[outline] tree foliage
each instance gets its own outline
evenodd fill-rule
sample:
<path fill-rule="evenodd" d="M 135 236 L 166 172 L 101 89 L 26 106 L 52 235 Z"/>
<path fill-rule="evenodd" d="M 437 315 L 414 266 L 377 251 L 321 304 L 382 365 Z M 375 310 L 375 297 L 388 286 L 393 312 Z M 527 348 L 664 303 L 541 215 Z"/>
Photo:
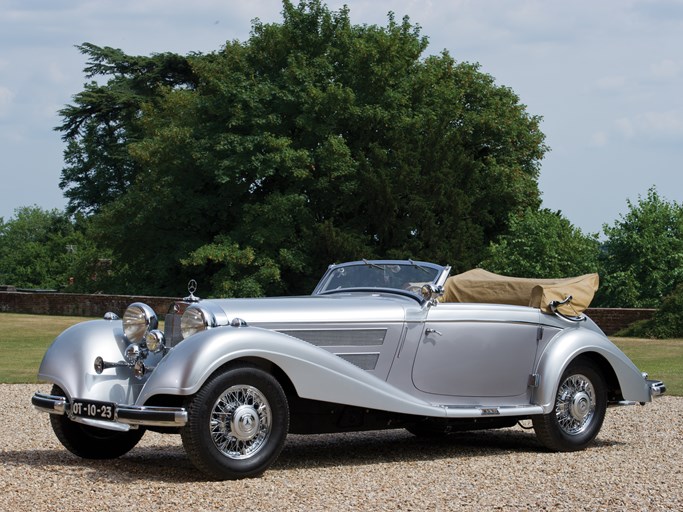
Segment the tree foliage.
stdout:
<path fill-rule="evenodd" d="M 62 179 L 73 211 L 98 212 L 92 220 L 98 243 L 112 250 L 120 288 L 151 293 L 176 293 L 189 276 L 211 283 L 214 294 L 308 293 L 327 263 L 364 257 L 413 257 L 449 263 L 463 271 L 480 261 L 489 242 L 507 230 L 508 215 L 539 207 L 538 167 L 546 149 L 538 117 L 529 115 L 512 90 L 499 86 L 475 64 L 458 63 L 447 53 L 423 58 L 428 41 L 406 17 L 399 23 L 390 12 L 386 27 L 352 25 L 347 7 L 333 13 L 318 0 L 305 0 L 296 5 L 284 0 L 281 24 L 254 22 L 248 42 L 228 42 L 221 50 L 207 55 L 131 57 L 119 51 L 85 44 L 79 48 L 91 58 L 85 73 L 110 77 L 106 85 L 89 85 L 76 98 L 76 105 L 64 109 L 62 130 L 70 143 Z"/>
<path fill-rule="evenodd" d="M 55 210 L 46 211 L 38 207 L 24 207 L 16 210 L 14 217 L 6 222 L 0 218 L 0 283 L 25 288 L 52 289 L 80 291 L 94 291 L 96 284 L 93 280 L 96 271 L 97 251 L 84 232 L 84 219 L 80 222 L 72 221 L 66 213 Z"/>
<path fill-rule="evenodd" d="M 609 307 L 659 307 L 664 297 L 672 293 L 677 285 L 683 283 L 683 206 L 674 201 L 670 202 L 661 197 L 654 187 L 648 191 L 646 198 L 640 197 L 636 203 L 627 200 L 628 212 L 611 226 L 604 224 L 603 229 L 607 237 L 602 264 L 604 279 L 598 298 L 602 306 Z"/>
<path fill-rule="evenodd" d="M 683 284 L 679 284 L 671 294 L 665 297 L 651 319 L 634 323 L 616 334 L 620 336 L 663 339 L 670 338 L 683 338 Z"/>
<path fill-rule="evenodd" d="M 102 76 L 111 77 L 104 86 L 94 80 L 84 85 L 84 90 L 74 96 L 74 103 L 59 111 L 64 121 L 56 130 L 62 131 L 62 140 L 68 144 L 63 156 L 67 165 L 63 170 L 60 185 L 69 201 L 68 212 L 94 213 L 124 194 L 139 172 L 139 167 L 128 151 L 128 144 L 144 136 L 140 131 L 139 122 L 142 105 L 147 102 L 153 102 L 161 87 L 192 87 L 193 76 L 186 58 L 170 53 L 154 55 L 150 57 L 128 56 L 118 49 L 107 47 L 100 48 L 88 42 L 76 47 L 90 59 L 84 71 L 87 79 Z"/>
<path fill-rule="evenodd" d="M 597 234 L 585 234 L 578 228 L 572 225 L 561 213 L 546 209 L 534 210 L 529 209 L 522 215 L 511 215 L 509 231 L 490 244 L 488 257 L 480 265 L 490 271 L 512 276 L 544 278 L 560 278 L 598 272 L 600 247 Z"/>

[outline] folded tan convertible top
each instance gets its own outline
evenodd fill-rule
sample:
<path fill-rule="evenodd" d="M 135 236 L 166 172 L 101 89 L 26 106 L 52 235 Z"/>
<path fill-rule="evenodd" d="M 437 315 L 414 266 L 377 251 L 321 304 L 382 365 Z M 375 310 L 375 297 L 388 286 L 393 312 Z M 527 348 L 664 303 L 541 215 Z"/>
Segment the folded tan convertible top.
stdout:
<path fill-rule="evenodd" d="M 560 313 L 570 316 L 576 316 L 583 312 L 589 305 L 598 287 L 599 281 L 598 274 L 590 274 L 574 277 L 558 279 L 543 279 L 508 277 L 489 272 L 483 269 L 475 269 L 452 276 L 446 281 L 443 302 L 466 302 L 520 305 L 538 308 L 547 313 L 552 313 L 548 305 L 552 301 L 562 301 L 570 294 L 573 300 L 568 304 L 558 307 Z"/>

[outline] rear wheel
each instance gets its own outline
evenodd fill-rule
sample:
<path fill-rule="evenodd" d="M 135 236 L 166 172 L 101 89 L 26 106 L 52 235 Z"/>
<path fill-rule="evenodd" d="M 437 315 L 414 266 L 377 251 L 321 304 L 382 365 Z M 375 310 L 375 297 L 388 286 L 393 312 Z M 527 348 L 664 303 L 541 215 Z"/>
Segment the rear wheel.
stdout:
<path fill-rule="evenodd" d="M 145 428 L 132 429 L 127 431 L 115 431 L 86 425 L 72 421 L 65 415 L 50 414 L 50 420 L 52 428 L 57 438 L 65 448 L 77 456 L 88 459 L 112 459 L 122 456 L 136 446 L 145 433 Z M 51 394 L 58 396 L 66 396 L 59 386 L 53 386 Z"/>
<path fill-rule="evenodd" d="M 533 426 L 540 442 L 549 449 L 555 451 L 574 451 L 583 449 L 594 440 L 600 429 L 605 416 L 607 397 L 605 382 L 598 367 L 588 359 L 576 359 L 566 368 L 560 380 L 553 409 L 549 414 L 533 417 Z"/>
<path fill-rule="evenodd" d="M 181 432 L 182 441 L 189 458 L 197 468 L 212 478 L 222 480 L 256 476 L 262 473 L 276 460 L 284 445 L 289 426 L 289 409 L 285 394 L 277 380 L 271 375 L 255 367 L 235 367 L 212 377 L 188 403 L 188 422 Z"/>

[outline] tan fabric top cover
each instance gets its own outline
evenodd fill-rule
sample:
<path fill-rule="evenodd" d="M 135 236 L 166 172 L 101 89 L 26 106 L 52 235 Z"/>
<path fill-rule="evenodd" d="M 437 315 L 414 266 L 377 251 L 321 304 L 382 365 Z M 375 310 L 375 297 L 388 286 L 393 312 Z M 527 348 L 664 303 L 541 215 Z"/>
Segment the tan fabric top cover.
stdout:
<path fill-rule="evenodd" d="M 589 305 L 598 287 L 599 281 L 598 274 L 588 274 L 576 277 L 557 279 L 543 279 L 508 277 L 489 272 L 483 269 L 475 269 L 449 277 L 445 285 L 445 291 L 441 302 L 486 303 L 505 304 L 529 306 L 539 308 L 546 313 L 552 313 L 548 305 L 552 301 L 563 301 L 569 294 L 573 297 L 571 302 L 558 308 L 560 313 L 570 316 L 576 316 L 583 312 Z"/>

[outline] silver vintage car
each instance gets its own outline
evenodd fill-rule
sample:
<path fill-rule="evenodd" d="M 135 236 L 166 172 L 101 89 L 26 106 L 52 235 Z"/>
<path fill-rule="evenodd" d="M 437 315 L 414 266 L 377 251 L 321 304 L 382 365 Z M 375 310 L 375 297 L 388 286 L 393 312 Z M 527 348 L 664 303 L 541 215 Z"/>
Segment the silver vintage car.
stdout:
<path fill-rule="evenodd" d="M 120 319 L 115 313 L 68 328 L 51 344 L 40 366 L 39 380 L 54 384 L 51 393 L 36 393 L 31 400 L 36 409 L 48 412 L 55 435 L 68 450 L 81 457 L 96 459 L 117 458 L 132 449 L 147 430 L 180 434 L 189 459 L 213 480 L 259 476 L 277 459 L 289 432 L 299 434 L 403 428 L 416 435 L 438 436 L 457 431 L 509 427 L 522 420 L 531 420 L 541 446 L 556 452 L 584 449 L 598 435 L 608 406 L 645 403 L 666 391 L 663 382 L 647 379 L 583 312 L 597 285 L 597 275 L 558 281 L 508 278 L 478 270 L 450 277 L 450 267 L 419 261 L 366 260 L 330 266 L 311 296 L 247 299 L 199 300 L 194 282 L 187 298 L 172 305 L 161 332 L 156 313 L 144 303 L 132 303 Z"/>

